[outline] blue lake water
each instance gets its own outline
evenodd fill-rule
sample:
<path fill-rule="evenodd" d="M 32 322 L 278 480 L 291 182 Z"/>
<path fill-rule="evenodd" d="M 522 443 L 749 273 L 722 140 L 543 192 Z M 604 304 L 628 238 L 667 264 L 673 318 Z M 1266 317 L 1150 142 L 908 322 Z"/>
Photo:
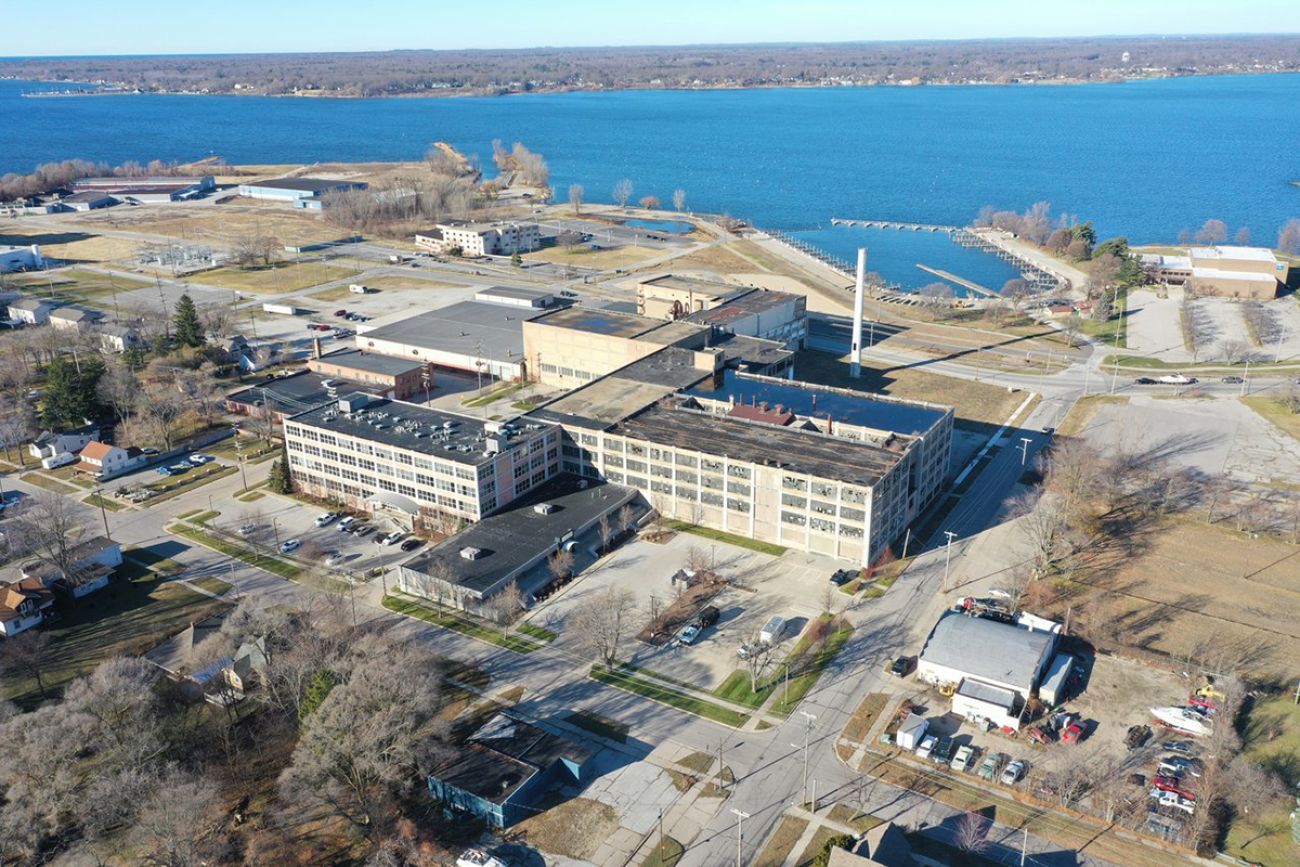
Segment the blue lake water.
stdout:
<path fill-rule="evenodd" d="M 1300 160 L 1300 74 L 1199 78 L 1082 86 L 787 89 L 700 92 L 654 91 L 469 98 L 366 100 L 163 95 L 20 98 L 20 93 L 40 85 L 0 80 L 0 171 L 28 171 L 39 161 L 75 157 L 114 162 L 155 159 L 188 160 L 214 153 L 231 162 L 293 162 L 418 159 L 435 139 L 446 141 L 488 163 L 491 139 L 522 140 L 548 158 L 557 191 L 580 181 L 590 200 L 608 200 L 615 181 L 631 178 L 637 198 L 651 193 L 668 202 L 675 187 L 687 190 L 689 209 L 733 214 L 765 227 L 789 230 L 825 230 L 834 216 L 964 225 L 986 203 L 1019 210 L 1040 199 L 1095 223 L 1102 235 L 1124 234 L 1136 242 L 1166 241 L 1212 217 L 1252 229 L 1255 241 L 1272 243 L 1282 222 L 1300 214 Z M 898 258 L 908 270 L 923 254 L 899 247 Z"/>

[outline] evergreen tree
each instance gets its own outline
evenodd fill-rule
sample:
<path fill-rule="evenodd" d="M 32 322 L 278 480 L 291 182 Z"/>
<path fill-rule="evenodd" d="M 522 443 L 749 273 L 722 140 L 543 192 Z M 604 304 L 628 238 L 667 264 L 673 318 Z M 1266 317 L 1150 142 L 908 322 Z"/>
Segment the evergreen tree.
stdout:
<path fill-rule="evenodd" d="M 76 360 L 65 356 L 60 356 L 53 359 L 47 367 L 46 393 L 41 412 L 41 423 L 51 427 L 79 427 L 85 419 L 93 418 L 98 414 L 99 408 L 96 398 L 96 388 L 104 369 L 102 362 L 95 358 L 87 358 L 78 364 Z"/>
<path fill-rule="evenodd" d="M 287 453 L 287 446 L 282 446 L 281 456 L 274 462 L 269 472 L 268 487 L 272 492 L 280 494 L 288 494 L 292 492 L 292 479 L 289 467 L 289 461 Z"/>
<path fill-rule="evenodd" d="M 177 346 L 196 348 L 202 346 L 206 342 L 202 326 L 200 322 L 196 307 L 190 296 L 186 293 L 181 295 L 176 305 L 173 322 Z"/>
<path fill-rule="evenodd" d="M 309 683 L 301 705 L 299 709 L 299 720 L 303 721 L 322 704 L 337 683 L 335 676 L 327 669 L 322 668 L 315 673 Z"/>

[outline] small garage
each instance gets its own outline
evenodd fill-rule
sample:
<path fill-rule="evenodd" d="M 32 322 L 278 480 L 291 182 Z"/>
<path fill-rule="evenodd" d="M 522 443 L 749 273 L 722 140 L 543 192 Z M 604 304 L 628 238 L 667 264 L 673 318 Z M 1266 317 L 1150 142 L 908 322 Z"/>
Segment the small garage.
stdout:
<path fill-rule="evenodd" d="M 1018 694 L 1014 691 L 966 678 L 961 683 L 952 698 L 952 711 L 970 721 L 977 724 L 986 719 L 993 727 L 1018 730 L 1020 705 Z"/>
<path fill-rule="evenodd" d="M 1067 687 L 1076 659 L 1070 654 L 1058 653 L 1052 660 L 1039 687 L 1039 698 L 1048 705 L 1057 705 L 1063 702 L 1067 697 Z"/>

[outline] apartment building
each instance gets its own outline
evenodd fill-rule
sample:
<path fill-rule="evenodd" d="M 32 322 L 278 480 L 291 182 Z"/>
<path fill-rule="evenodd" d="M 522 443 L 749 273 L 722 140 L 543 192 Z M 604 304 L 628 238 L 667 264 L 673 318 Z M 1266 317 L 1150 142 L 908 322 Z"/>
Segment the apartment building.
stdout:
<path fill-rule="evenodd" d="M 540 247 L 540 233 L 538 225 L 534 223 L 499 222 L 493 223 L 459 222 L 437 224 L 435 229 L 415 236 L 416 246 L 435 252 L 447 252 L 458 248 L 463 256 L 510 255 L 534 251 Z"/>
<path fill-rule="evenodd" d="M 304 493 L 341 502 L 351 508 L 390 512 L 411 526 L 445 527 L 450 523 L 478 521 L 548 480 L 559 471 L 560 429 L 554 425 L 533 420 L 495 422 L 356 393 L 285 419 L 284 430 L 292 475 Z"/>

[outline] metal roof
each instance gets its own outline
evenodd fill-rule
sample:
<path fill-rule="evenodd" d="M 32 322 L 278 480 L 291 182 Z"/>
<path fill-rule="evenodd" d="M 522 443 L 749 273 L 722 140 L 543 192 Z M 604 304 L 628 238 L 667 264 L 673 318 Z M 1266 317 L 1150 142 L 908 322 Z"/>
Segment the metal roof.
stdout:
<path fill-rule="evenodd" d="M 970 617 L 957 613 L 948 613 L 939 620 L 921 652 L 920 659 L 931 664 L 953 669 L 975 678 L 1030 689 L 1044 659 L 1055 648 L 1056 634 L 1045 631 L 1035 631 L 978 617 Z"/>
<path fill-rule="evenodd" d="M 440 309 L 411 316 L 358 335 L 358 346 L 364 341 L 386 341 L 416 347 L 425 352 L 439 351 L 488 360 L 518 364 L 524 362 L 522 323 L 542 316 L 547 312 L 543 309 L 470 301 L 464 301 Z"/>

